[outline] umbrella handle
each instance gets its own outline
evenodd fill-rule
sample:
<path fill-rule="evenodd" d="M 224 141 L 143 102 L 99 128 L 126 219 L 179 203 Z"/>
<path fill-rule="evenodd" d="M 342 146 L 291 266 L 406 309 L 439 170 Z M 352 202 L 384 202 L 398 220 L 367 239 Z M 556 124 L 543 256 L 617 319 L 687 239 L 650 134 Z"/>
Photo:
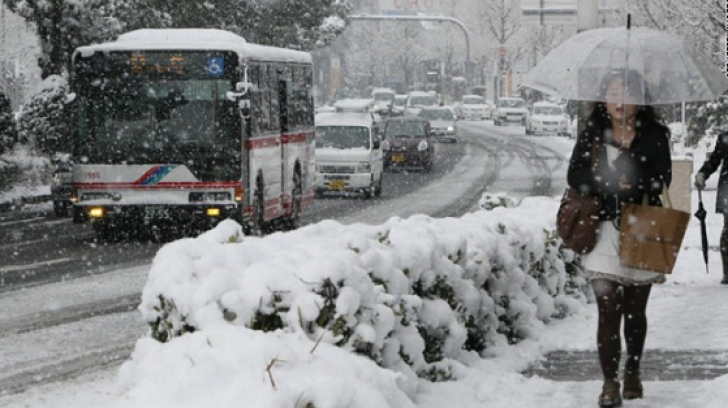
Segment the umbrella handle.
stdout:
<path fill-rule="evenodd" d="M 703 190 L 699 189 L 698 190 L 699 201 L 702 202 L 702 191 Z"/>
<path fill-rule="evenodd" d="M 629 30 L 631 27 L 631 15 L 629 12 L 627 15 L 627 29 Z"/>

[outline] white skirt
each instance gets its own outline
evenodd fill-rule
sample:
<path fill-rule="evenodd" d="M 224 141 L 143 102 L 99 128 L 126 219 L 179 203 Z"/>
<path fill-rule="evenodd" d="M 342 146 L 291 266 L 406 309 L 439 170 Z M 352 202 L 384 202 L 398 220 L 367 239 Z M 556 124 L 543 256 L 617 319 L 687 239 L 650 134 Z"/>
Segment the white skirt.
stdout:
<path fill-rule="evenodd" d="M 612 221 L 601 221 L 599 227 L 596 246 L 592 251 L 582 256 L 582 265 L 590 274 L 590 279 L 595 279 L 599 278 L 611 280 L 624 285 L 639 285 L 659 283 L 663 283 L 666 281 L 665 274 L 622 266 L 620 260 L 620 233 Z"/>

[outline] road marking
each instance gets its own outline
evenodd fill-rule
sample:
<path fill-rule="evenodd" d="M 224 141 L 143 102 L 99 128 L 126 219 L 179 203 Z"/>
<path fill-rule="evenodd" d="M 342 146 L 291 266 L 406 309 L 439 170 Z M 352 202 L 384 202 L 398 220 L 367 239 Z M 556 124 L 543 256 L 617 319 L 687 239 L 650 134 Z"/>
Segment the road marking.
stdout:
<path fill-rule="evenodd" d="M 12 265 L 0 267 L 0 273 L 16 271 L 23 270 L 30 270 L 35 269 L 46 266 L 49 266 L 61 263 L 68 262 L 74 260 L 71 258 L 61 258 L 59 259 L 51 260 L 40 262 L 22 265 Z"/>
<path fill-rule="evenodd" d="M 30 218 L 26 219 L 9 221 L 4 222 L 0 222 L 0 226 L 2 226 L 14 224 L 18 224 L 34 222 L 34 221 L 41 220 L 45 219 L 47 217 L 33 217 L 35 218 Z"/>

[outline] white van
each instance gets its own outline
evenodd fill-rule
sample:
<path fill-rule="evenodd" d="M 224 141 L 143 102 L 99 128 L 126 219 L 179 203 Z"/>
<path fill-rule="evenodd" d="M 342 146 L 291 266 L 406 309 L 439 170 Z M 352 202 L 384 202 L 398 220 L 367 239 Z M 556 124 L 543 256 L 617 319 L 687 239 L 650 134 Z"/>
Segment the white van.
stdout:
<path fill-rule="evenodd" d="M 404 116 L 417 116 L 422 108 L 429 107 L 438 107 L 438 100 L 436 95 L 421 91 L 413 91 L 408 93 L 406 102 L 405 100 Z"/>
<path fill-rule="evenodd" d="M 315 187 L 317 193 L 361 193 L 367 198 L 381 195 L 382 189 L 383 163 L 383 153 L 377 115 L 370 113 L 321 113 L 315 116 L 316 138 L 316 164 Z"/>

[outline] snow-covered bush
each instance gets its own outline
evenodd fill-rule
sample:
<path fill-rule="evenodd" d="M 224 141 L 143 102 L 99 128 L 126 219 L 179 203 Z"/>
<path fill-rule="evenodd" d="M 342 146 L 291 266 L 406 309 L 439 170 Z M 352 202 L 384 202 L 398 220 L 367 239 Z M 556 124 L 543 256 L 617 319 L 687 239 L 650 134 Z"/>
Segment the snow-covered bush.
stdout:
<path fill-rule="evenodd" d="M 69 152 L 71 148 L 70 121 L 70 113 L 65 101 L 68 90 L 68 85 L 66 80 L 59 76 L 53 75 L 43 81 L 38 92 L 33 96 L 28 104 L 23 110 L 18 122 L 18 129 L 21 142 L 32 146 L 50 157 L 57 152 Z"/>
<path fill-rule="evenodd" d="M 242 236 L 242 228 L 231 220 L 196 238 L 184 239 L 165 245 L 156 255 L 144 289 L 140 309 L 153 337 L 165 343 L 184 334 L 226 323 L 258 330 L 297 333 L 314 341 L 334 345 L 374 360 L 379 365 L 405 374 L 443 381 L 455 376 L 451 366 L 472 352 L 483 355 L 491 345 L 511 343 L 530 337 L 541 324 L 568 314 L 574 302 L 584 303 L 587 285 L 572 251 L 564 249 L 554 231 L 553 217 L 536 217 L 532 214 L 555 213 L 559 202 L 551 198 L 526 198 L 520 207 L 512 209 L 501 208 L 469 214 L 459 218 L 435 219 L 422 215 L 403 220 L 394 218 L 381 225 L 344 225 L 328 220 L 292 232 L 230 240 Z"/>
<path fill-rule="evenodd" d="M 0 196 L 4 195 L 13 196 L 17 194 L 6 194 L 10 191 L 17 190 L 20 192 L 46 185 L 50 183 L 50 177 L 52 170 L 52 162 L 45 156 L 40 156 L 23 145 L 16 145 L 14 149 L 10 150 L 0 157 Z M 18 196 L 25 195 L 19 192 Z"/>
<path fill-rule="evenodd" d="M 484 193 L 479 201 L 479 208 L 486 210 L 491 210 L 498 207 L 513 208 L 518 206 L 519 204 L 518 200 L 506 194 L 507 193 Z"/>
<path fill-rule="evenodd" d="M 728 96 L 720 96 L 717 100 L 705 103 L 688 104 L 686 114 L 688 118 L 687 128 L 688 132 L 685 138 L 685 146 L 689 147 L 694 146 L 703 138 L 707 136 L 715 136 L 725 130 L 728 124 Z"/>
<path fill-rule="evenodd" d="M 0 155 L 1 155 L 11 148 L 16 143 L 17 133 L 16 126 L 11 104 L 9 99 L 0 91 Z"/>

